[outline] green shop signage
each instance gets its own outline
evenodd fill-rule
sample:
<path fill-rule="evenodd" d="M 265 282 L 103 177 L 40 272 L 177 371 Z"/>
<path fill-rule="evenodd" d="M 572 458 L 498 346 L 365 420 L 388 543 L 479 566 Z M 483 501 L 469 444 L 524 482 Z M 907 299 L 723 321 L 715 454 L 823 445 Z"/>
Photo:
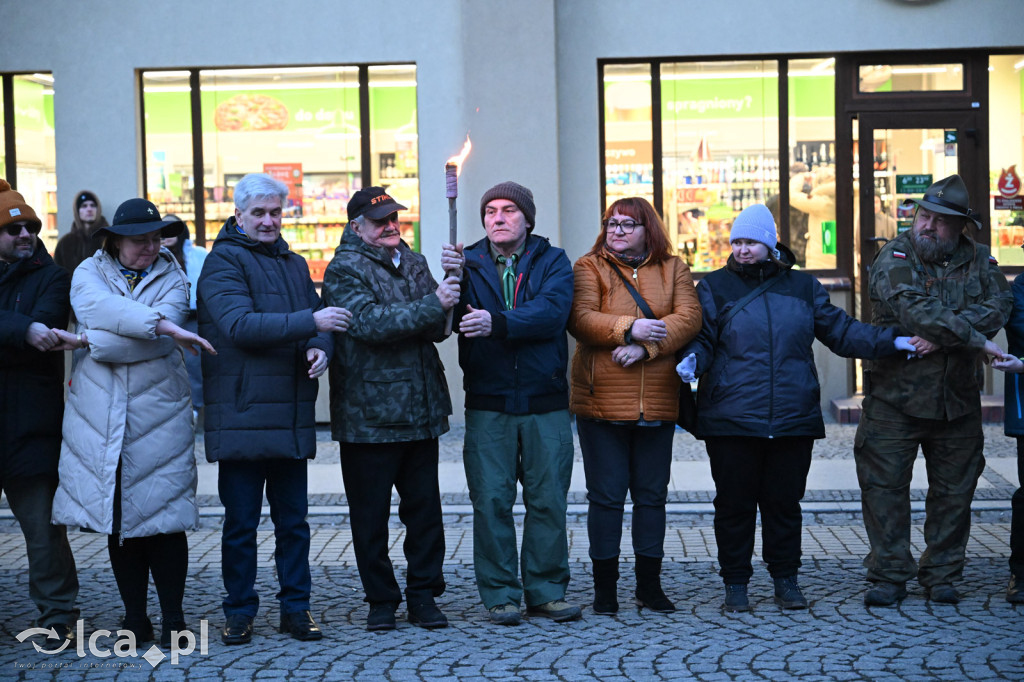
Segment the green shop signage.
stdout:
<path fill-rule="evenodd" d="M 742 119 L 772 117 L 778 117 L 777 79 L 771 77 L 761 78 L 734 78 L 663 80 L 661 86 L 663 121 L 671 121 L 714 119 Z M 834 77 L 794 77 L 789 80 L 789 106 L 791 115 L 797 117 L 834 117 Z"/>
<path fill-rule="evenodd" d="M 359 136 L 359 92 L 357 88 L 224 91 L 204 91 L 200 94 L 203 132 L 239 132 L 270 131 L 348 133 Z M 371 125 L 375 129 L 402 129 L 415 134 L 416 87 L 370 88 Z M 189 92 L 147 92 L 145 98 L 146 134 L 186 134 L 190 132 L 190 115 Z"/>

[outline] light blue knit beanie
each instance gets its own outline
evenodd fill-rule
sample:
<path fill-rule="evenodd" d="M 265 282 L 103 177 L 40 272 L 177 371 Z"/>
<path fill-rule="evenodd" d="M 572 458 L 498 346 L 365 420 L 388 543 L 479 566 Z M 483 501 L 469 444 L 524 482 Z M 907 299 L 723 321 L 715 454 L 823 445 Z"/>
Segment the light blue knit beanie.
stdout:
<path fill-rule="evenodd" d="M 744 209 L 736 218 L 732 226 L 730 236 L 730 243 L 738 239 L 749 239 L 765 244 L 773 253 L 778 242 L 775 222 L 771 212 L 764 204 L 753 204 Z"/>

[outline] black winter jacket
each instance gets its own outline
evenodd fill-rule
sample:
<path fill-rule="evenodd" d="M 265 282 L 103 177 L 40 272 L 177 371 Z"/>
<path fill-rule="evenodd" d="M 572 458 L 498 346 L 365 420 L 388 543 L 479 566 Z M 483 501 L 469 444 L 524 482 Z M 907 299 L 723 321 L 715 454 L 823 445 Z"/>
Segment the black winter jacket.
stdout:
<path fill-rule="evenodd" d="M 563 250 L 552 246 L 546 238 L 529 235 L 522 259 L 516 268 L 517 279 L 514 309 L 505 311 L 501 282 L 486 238 L 465 249 L 466 267 L 457 313 L 464 314 L 467 304 L 492 314 L 492 333 L 490 337 L 476 338 L 459 337 L 459 356 L 464 375 L 467 408 L 517 414 L 544 413 L 568 408 L 567 360 L 568 354 L 566 327 L 573 295 L 573 276 L 571 263 Z"/>
<path fill-rule="evenodd" d="M 40 352 L 25 342 L 25 335 L 31 323 L 39 322 L 50 328 L 67 328 L 69 316 L 70 274 L 55 264 L 42 243 L 37 241 L 37 248 L 29 258 L 9 264 L 0 275 L 0 407 L 0 480 L 5 487 L 12 478 L 41 475 L 56 476 L 61 444 L 61 432 L 64 407 L 63 383 L 64 375 L 64 352 Z"/>
<path fill-rule="evenodd" d="M 317 331 L 312 313 L 321 307 L 304 258 L 290 251 L 281 237 L 272 246 L 256 242 L 238 231 L 233 216 L 224 224 L 204 264 L 197 286 L 198 332 L 214 346 L 218 355 L 202 354 L 205 403 L 205 444 L 207 460 L 312 459 L 315 455 L 315 404 L 319 382 L 308 377 L 307 349 L 317 347 L 332 355 L 331 334 Z"/>
<path fill-rule="evenodd" d="M 768 261 L 752 265 L 740 265 L 730 256 L 727 266 L 707 275 L 696 285 L 703 312 L 703 326 L 697 337 L 684 349 L 683 354 L 695 353 L 699 380 L 696 437 L 737 436 L 772 438 L 793 436 L 823 438 L 825 434 L 820 404 L 820 388 L 811 345 L 815 338 L 842 357 L 875 358 L 895 353 L 896 328 L 874 327 L 856 320 L 830 302 L 828 293 L 815 277 Z M 773 286 L 738 311 L 724 329 L 717 322 L 736 301 L 771 276 L 781 278 Z M 780 244 L 784 263 L 793 263 L 792 253 Z"/>
<path fill-rule="evenodd" d="M 1006 372 L 1004 397 L 1005 435 L 1013 437 L 1024 437 L 1024 374 Z M 1009 353 L 1018 357 L 1024 356 L 1024 273 L 1014 279 L 1011 286 L 1013 298 L 1013 310 L 1005 327 Z"/>

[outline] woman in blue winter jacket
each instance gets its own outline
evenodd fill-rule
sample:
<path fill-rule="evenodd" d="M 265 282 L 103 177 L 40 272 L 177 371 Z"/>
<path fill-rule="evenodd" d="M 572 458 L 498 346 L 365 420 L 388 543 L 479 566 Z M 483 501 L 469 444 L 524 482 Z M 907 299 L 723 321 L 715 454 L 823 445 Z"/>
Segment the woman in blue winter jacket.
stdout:
<path fill-rule="evenodd" d="M 993 362 L 993 367 L 1006 372 L 1004 397 L 1005 435 L 1016 438 L 1017 450 L 1018 484 L 1024 484 L 1024 375 L 1024 363 L 1019 358 L 1024 352 L 1024 275 L 1017 275 L 1012 284 L 1013 308 L 1006 330 L 1009 353 L 993 352 L 991 347 L 986 348 L 987 352 L 998 357 Z M 1024 603 L 1024 487 L 1018 487 L 1012 498 L 1009 565 L 1010 577 L 1006 592 L 1006 601 L 1016 604 Z"/>
<path fill-rule="evenodd" d="M 814 440 L 826 436 L 820 406 L 820 390 L 812 350 L 815 338 L 843 357 L 874 358 L 914 348 L 909 337 L 896 337 L 897 329 L 876 327 L 857 321 L 832 304 L 824 287 L 810 274 L 790 269 L 795 260 L 789 249 L 777 242 L 776 227 L 769 209 L 761 204 L 749 206 L 735 220 L 729 237 L 733 251 L 726 266 L 704 277 L 696 286 L 703 312 L 703 329 L 685 349 L 677 370 L 685 382 L 699 377 L 696 437 L 705 441 L 716 489 L 714 525 L 719 554 L 720 573 L 725 584 L 725 611 L 749 611 L 747 584 L 753 572 L 751 561 L 758 508 L 762 519 L 763 556 L 774 582 L 775 600 L 782 608 L 801 609 L 808 605 L 797 581 L 801 552 L 801 508 Z"/>

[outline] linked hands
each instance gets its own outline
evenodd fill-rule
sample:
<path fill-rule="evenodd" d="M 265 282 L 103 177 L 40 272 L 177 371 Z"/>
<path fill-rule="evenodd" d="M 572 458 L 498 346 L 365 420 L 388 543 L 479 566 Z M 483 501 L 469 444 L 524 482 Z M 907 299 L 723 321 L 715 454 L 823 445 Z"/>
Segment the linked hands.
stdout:
<path fill-rule="evenodd" d="M 696 380 L 695 372 L 696 366 L 696 360 L 694 352 L 684 357 L 676 366 L 676 372 L 684 383 L 691 383 Z"/>
<path fill-rule="evenodd" d="M 26 332 L 25 337 L 26 343 L 40 351 L 59 350 L 56 346 L 62 343 L 61 337 L 55 333 L 57 330 L 48 328 L 46 325 L 38 322 L 32 322 Z"/>
<path fill-rule="evenodd" d="M 313 313 L 316 328 L 318 332 L 346 332 L 352 320 L 352 313 L 348 310 L 343 308 L 331 306 L 322 309 Z"/>
<path fill-rule="evenodd" d="M 213 346 L 204 338 L 183 328 L 167 319 L 163 318 L 159 320 L 155 330 L 156 334 L 170 337 L 182 348 L 193 355 L 198 355 L 203 350 L 213 355 L 218 354 Z M 86 332 L 78 333 L 72 333 L 66 330 L 54 328 L 49 330 L 59 341 L 48 349 L 54 351 L 62 351 L 86 348 L 89 344 Z"/>
<path fill-rule="evenodd" d="M 79 349 L 89 345 L 84 333 L 78 334 L 71 333 L 66 330 L 56 328 L 48 330 L 58 338 L 58 342 L 47 350 L 56 351 L 62 351 Z"/>
<path fill-rule="evenodd" d="M 996 344 L 992 340 L 987 340 L 984 349 L 986 362 L 990 362 L 993 368 L 1006 372 L 1017 373 L 1024 373 L 1024 363 L 1018 358 L 1010 354 L 1005 352 Z"/>

